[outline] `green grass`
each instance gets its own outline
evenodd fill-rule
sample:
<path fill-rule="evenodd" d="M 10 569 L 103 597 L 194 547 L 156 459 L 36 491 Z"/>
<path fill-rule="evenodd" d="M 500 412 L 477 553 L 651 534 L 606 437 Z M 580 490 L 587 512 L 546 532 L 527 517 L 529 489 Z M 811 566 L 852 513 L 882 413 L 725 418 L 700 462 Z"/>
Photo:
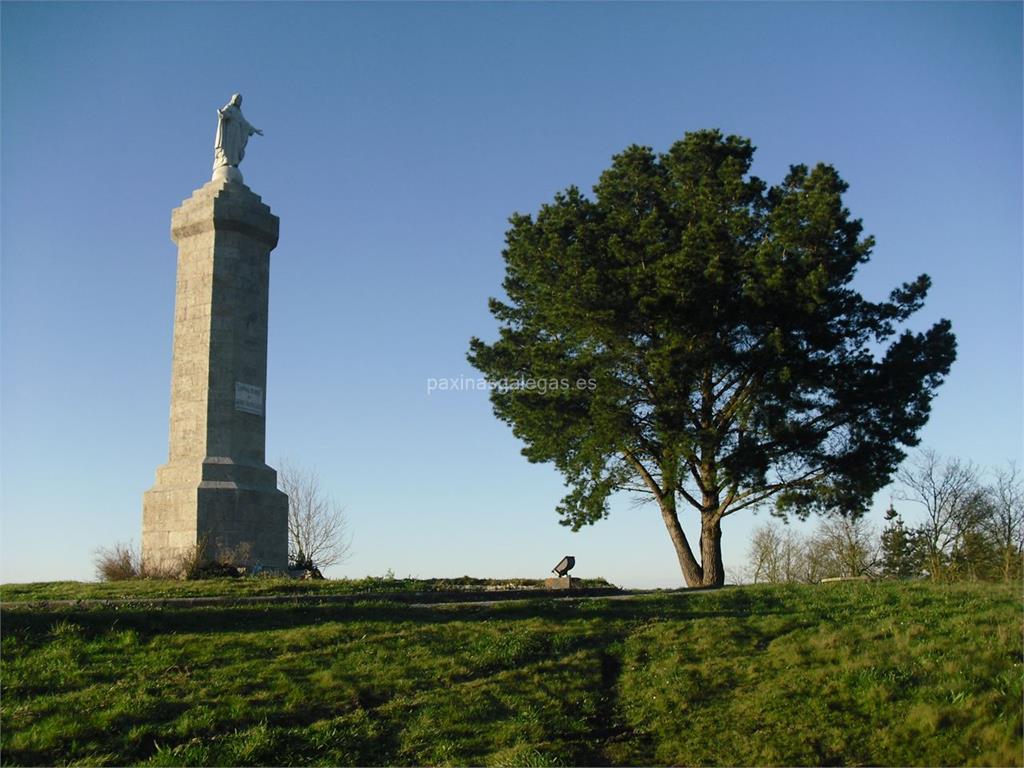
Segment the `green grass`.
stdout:
<path fill-rule="evenodd" d="M 338 595 L 418 592 L 476 591 L 543 588 L 544 580 L 520 579 L 500 580 L 465 577 L 442 579 L 393 578 L 388 576 L 357 579 L 309 580 L 305 581 L 286 578 L 223 578 L 200 580 L 149 579 L 108 582 L 53 582 L 0 585 L 0 600 L 5 602 L 100 599 L 152 599 L 224 596 L 234 597 L 288 595 Z M 609 588 L 610 584 L 601 578 L 579 580 L 582 586 Z"/>
<path fill-rule="evenodd" d="M 1022 761 L 1022 609 L 1019 589 L 1004 586 L 850 583 L 817 586 L 752 587 L 612 600 L 530 600 L 487 606 L 416 607 L 381 601 L 309 605 L 287 604 L 152 608 L 131 605 L 43 610 L 6 606 L 2 618 L 0 733 L 3 764 L 291 765 L 464 764 L 499 766 L 701 764 L 786 765 L 1020 765 Z"/>

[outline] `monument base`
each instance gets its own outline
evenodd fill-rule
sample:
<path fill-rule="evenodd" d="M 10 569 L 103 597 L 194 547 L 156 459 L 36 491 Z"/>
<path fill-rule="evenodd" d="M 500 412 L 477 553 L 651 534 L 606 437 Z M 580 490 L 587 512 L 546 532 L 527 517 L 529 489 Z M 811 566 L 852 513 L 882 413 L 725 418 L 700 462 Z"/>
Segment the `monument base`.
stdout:
<path fill-rule="evenodd" d="M 557 578 L 547 578 L 545 581 L 545 588 L 553 590 L 570 590 L 578 587 L 578 580 L 574 579 L 571 577 L 561 577 Z"/>
<path fill-rule="evenodd" d="M 157 482 L 144 496 L 142 548 L 144 567 L 151 572 L 176 575 L 188 561 L 228 563 L 232 565 L 284 571 L 288 565 L 288 496 L 276 488 L 276 472 L 268 466 L 239 465 L 224 459 L 207 459 L 198 470 L 190 466 L 169 464 L 158 469 Z"/>

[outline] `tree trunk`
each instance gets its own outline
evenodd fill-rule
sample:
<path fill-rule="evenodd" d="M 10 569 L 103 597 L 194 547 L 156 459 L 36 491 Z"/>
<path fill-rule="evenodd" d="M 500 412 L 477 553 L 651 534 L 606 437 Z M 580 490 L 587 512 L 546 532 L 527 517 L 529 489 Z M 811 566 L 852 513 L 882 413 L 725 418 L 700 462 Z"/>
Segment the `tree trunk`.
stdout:
<path fill-rule="evenodd" d="M 725 576 L 721 545 L 721 530 L 720 519 L 713 516 L 705 516 L 703 520 L 700 541 L 702 564 L 702 580 L 701 585 L 705 587 L 720 587 L 724 584 Z"/>
<path fill-rule="evenodd" d="M 659 499 L 662 516 L 672 542 L 686 583 L 688 587 L 698 587 L 704 585 L 704 572 L 700 564 L 696 560 L 683 530 L 679 522 L 675 508 L 674 499 L 668 498 Z"/>

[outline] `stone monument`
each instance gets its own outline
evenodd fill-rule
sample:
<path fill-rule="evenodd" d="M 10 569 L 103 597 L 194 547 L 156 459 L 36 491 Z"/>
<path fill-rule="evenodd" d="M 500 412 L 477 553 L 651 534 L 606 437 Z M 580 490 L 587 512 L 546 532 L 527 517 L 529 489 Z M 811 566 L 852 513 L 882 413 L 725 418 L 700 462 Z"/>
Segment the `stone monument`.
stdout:
<path fill-rule="evenodd" d="M 568 573 L 575 565 L 575 557 L 571 555 L 566 555 L 551 571 L 556 574 L 556 578 L 546 578 L 545 583 L 546 589 L 562 589 L 571 590 L 577 588 L 578 584 L 578 580 L 568 575 Z"/>
<path fill-rule="evenodd" d="M 155 485 L 143 496 L 143 559 L 147 568 L 162 571 L 174 570 L 197 550 L 204 559 L 227 561 L 235 565 L 285 570 L 288 564 L 288 497 L 277 488 L 277 474 L 265 461 L 269 256 L 278 241 L 279 218 L 245 185 L 238 167 L 251 134 L 263 135 L 241 116 L 241 94 L 236 94 L 218 113 L 213 179 L 172 212 L 171 235 L 178 248 L 171 387 L 169 460 L 157 470 Z"/>

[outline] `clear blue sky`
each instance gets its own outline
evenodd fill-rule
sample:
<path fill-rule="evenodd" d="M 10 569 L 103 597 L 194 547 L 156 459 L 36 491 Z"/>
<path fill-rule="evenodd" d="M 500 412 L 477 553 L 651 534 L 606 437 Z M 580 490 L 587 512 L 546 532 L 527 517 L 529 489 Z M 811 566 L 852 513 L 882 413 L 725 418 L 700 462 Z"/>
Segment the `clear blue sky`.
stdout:
<path fill-rule="evenodd" d="M 552 467 L 528 464 L 482 392 L 427 393 L 427 378 L 476 375 L 464 359 L 470 335 L 494 336 L 485 300 L 500 290 L 505 222 L 513 211 L 532 212 L 570 183 L 588 190 L 614 153 L 635 142 L 663 150 L 689 130 L 715 126 L 754 140 L 756 175 L 777 183 L 790 163 L 830 161 L 851 185 L 847 205 L 879 243 L 857 286 L 873 299 L 925 271 L 935 285 L 916 327 L 949 317 L 959 338 L 959 357 L 922 436 L 928 447 L 990 466 L 1022 457 L 1022 16 L 1020 3 L 540 4 L 2 3 L 2 414 L 2 581 L 92 577 L 91 552 L 98 546 L 141 537 L 141 496 L 166 458 L 175 256 L 169 236 L 170 211 L 209 179 L 217 107 L 241 90 L 247 118 L 266 133 L 251 140 L 243 169 L 247 183 L 281 216 L 281 241 L 272 258 L 268 400 L 268 456 L 318 468 L 326 485 L 348 508 L 356 555 L 332 575 L 398 574 L 542 577 L 566 552 L 576 555 L 578 575 L 601 575 L 630 586 L 682 584 L 671 546 L 655 509 L 618 498 L 610 519 L 575 535 L 558 525 L 554 509 L 564 489 Z M 725 524 L 726 566 L 742 566 L 750 528 L 765 518 L 736 516 Z"/>

